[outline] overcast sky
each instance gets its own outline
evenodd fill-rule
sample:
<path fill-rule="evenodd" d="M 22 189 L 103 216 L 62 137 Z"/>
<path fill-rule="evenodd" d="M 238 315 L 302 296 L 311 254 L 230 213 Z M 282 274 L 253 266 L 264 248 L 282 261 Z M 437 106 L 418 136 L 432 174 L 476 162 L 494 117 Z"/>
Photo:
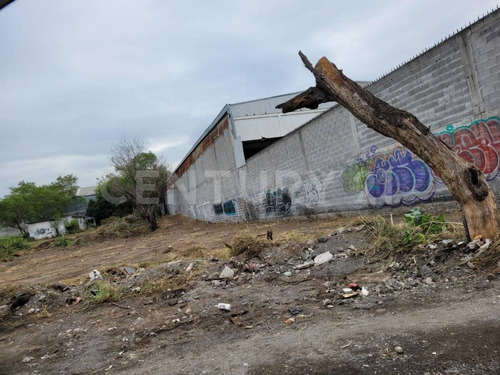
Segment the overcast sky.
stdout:
<path fill-rule="evenodd" d="M 354 80 L 373 81 L 394 67 L 496 7 L 498 0 L 408 0 L 402 1 L 310 0 L 186 1 L 154 0 L 18 0 L 0 11 L 0 197 L 21 180 L 42 184 L 54 181 L 58 175 L 75 174 L 80 186 L 90 186 L 110 168 L 110 150 L 122 136 L 138 136 L 148 141 L 152 151 L 163 155 L 173 169 L 226 103 L 233 103 L 303 90 L 314 84 L 312 76 L 301 64 L 297 52 L 300 48 L 313 63 L 325 55 Z"/>

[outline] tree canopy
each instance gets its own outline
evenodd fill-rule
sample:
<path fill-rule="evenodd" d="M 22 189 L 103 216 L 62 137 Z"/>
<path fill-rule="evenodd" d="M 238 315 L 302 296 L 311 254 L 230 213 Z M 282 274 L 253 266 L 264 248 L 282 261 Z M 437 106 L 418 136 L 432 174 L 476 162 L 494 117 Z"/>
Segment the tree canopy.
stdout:
<path fill-rule="evenodd" d="M 76 186 L 77 178 L 73 175 L 67 175 L 65 176 L 59 176 L 56 181 L 48 185 L 35 186 L 35 183 L 22 181 L 18 183 L 18 186 L 10 188 L 10 193 L 0 200 L 0 224 L 5 226 L 18 228 L 25 237 L 27 234 L 24 224 L 47 220 L 52 220 L 59 216 L 63 215 L 76 192 L 78 187 Z"/>
<path fill-rule="evenodd" d="M 166 182 L 170 175 L 167 164 L 160 158 L 152 152 L 147 150 L 147 142 L 137 138 L 130 139 L 123 137 L 112 150 L 111 161 L 114 167 L 114 172 L 107 175 L 101 180 L 98 190 L 98 199 L 88 207 L 92 210 L 87 214 L 93 213 L 102 219 L 107 214 L 118 211 L 125 212 L 129 210 L 121 210 L 117 207 L 128 206 L 149 221 L 151 229 L 155 230 L 157 225 L 156 214 L 158 208 L 164 206 L 164 197 L 166 193 Z M 115 205 L 115 211 L 108 203 Z"/>

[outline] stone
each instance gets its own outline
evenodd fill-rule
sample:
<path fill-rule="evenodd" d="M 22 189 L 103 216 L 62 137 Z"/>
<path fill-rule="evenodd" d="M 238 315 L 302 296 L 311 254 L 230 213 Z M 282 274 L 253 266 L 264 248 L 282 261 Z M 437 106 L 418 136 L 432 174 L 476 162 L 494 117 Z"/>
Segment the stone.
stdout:
<path fill-rule="evenodd" d="M 425 265 L 424 265 L 419 268 L 419 273 L 421 277 L 424 277 L 431 274 L 432 272 L 432 270 L 429 266 Z"/>
<path fill-rule="evenodd" d="M 30 362 L 36 358 L 32 357 L 27 356 L 23 358 L 22 363 L 26 363 Z"/>
<path fill-rule="evenodd" d="M 327 306 L 332 304 L 332 300 L 330 299 L 324 299 L 322 302 L 323 306 Z"/>
<path fill-rule="evenodd" d="M 315 265 L 318 265 L 330 262 L 333 258 L 333 255 L 328 251 L 326 252 L 321 254 L 315 257 L 314 260 Z"/>
<path fill-rule="evenodd" d="M 1 305 L 0 308 L 0 318 L 7 317 L 5 316 L 9 315 L 10 310 L 8 305 Z"/>
<path fill-rule="evenodd" d="M 328 236 L 321 236 L 317 238 L 317 241 L 320 243 L 324 243 L 328 241 L 329 240 Z"/>
<path fill-rule="evenodd" d="M 229 279 L 234 277 L 234 272 L 231 268 L 226 265 L 222 271 L 219 276 L 219 279 Z"/>
<path fill-rule="evenodd" d="M 395 352 L 399 354 L 403 354 L 404 352 L 403 348 L 400 346 L 396 346 L 394 350 L 395 350 Z"/>
<path fill-rule="evenodd" d="M 424 284 L 430 285 L 434 284 L 434 282 L 432 278 L 433 277 L 428 277 L 426 278 L 425 278 L 424 282 L 426 283 Z"/>
<path fill-rule="evenodd" d="M 293 274 L 289 271 L 285 271 L 287 272 L 284 272 L 284 276 L 289 277 L 293 276 L 291 275 Z"/>

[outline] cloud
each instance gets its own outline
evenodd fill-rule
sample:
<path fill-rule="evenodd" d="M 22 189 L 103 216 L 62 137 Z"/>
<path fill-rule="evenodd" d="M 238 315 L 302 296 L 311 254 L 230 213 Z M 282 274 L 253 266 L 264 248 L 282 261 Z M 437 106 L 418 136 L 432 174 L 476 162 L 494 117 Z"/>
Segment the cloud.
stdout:
<path fill-rule="evenodd" d="M 109 166 L 110 150 L 122 135 L 142 137 L 174 167 L 213 120 L 225 104 L 299 91 L 313 84 L 313 77 L 302 65 L 297 55 L 300 48 L 314 61 L 325 54 L 357 80 L 372 80 L 495 6 L 497 1 L 485 0 L 480 3 L 467 0 L 455 1 L 451 7 L 445 0 L 373 1 L 363 3 L 344 0 L 311 2 L 278 0 L 273 2 L 257 0 L 251 2 L 146 0 L 140 2 L 120 0 L 70 2 L 62 0 L 16 1 L 0 12 L 0 48 L 2 55 L 0 74 L 0 121 L 2 132 L 0 139 L 0 197 L 8 192 L 8 188 L 21 180 L 49 183 L 59 175 L 73 173 L 79 177 L 80 184 L 92 184 Z"/>

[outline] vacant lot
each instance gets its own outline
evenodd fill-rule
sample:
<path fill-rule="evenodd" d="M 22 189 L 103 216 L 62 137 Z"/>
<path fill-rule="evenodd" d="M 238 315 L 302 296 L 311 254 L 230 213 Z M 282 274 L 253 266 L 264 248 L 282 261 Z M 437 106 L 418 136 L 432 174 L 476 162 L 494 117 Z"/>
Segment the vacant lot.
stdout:
<path fill-rule="evenodd" d="M 179 217 L 166 217 L 157 232 L 151 234 L 138 225 L 132 230 L 99 229 L 75 235 L 71 246 L 66 248 L 52 247 L 48 241 L 35 244 L 36 248 L 9 262 L 0 263 L 0 286 L 4 305 L 0 326 L 0 374 L 386 374 L 500 374 L 500 293 L 497 269 L 482 270 L 463 261 L 472 254 L 457 231 L 456 238 L 434 238 L 417 251 L 397 252 L 383 259 L 368 251 L 381 238 L 374 235 L 374 227 L 344 218 L 321 220 L 242 224 L 206 224 Z M 106 281 L 90 284 L 88 272 L 98 269 Z M 253 239 L 235 256 L 237 241 L 232 239 L 236 236 Z M 330 261 L 314 265 L 312 259 L 327 252 L 333 255 Z M 225 279 L 219 276 L 227 265 L 234 273 Z M 230 312 L 216 308 L 219 303 L 231 304 Z M 363 292 L 351 284 L 352 293 L 343 289 L 353 282 L 364 288 Z M 273 230 L 273 241 L 266 239 L 268 228 Z"/>

